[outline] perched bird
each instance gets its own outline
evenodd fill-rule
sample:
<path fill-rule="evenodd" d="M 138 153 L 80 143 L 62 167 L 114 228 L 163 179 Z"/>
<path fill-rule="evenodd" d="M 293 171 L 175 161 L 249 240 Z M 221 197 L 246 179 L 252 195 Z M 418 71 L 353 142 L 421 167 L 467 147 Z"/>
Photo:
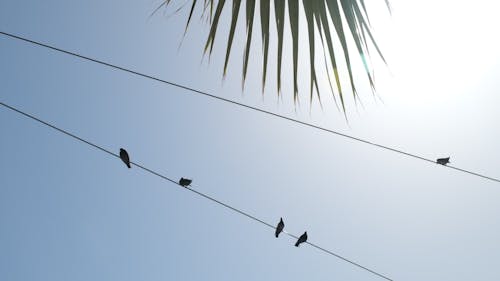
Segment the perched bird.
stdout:
<path fill-rule="evenodd" d="M 283 218 L 280 218 L 280 222 L 278 224 L 276 228 L 275 235 L 277 239 L 279 235 L 283 230 L 284 228 L 284 223 L 282 219 Z"/>
<path fill-rule="evenodd" d="M 190 185 L 192 181 L 192 180 L 180 177 L 182 178 L 179 181 L 179 185 L 180 185 L 184 187 L 186 187 Z"/>
<path fill-rule="evenodd" d="M 308 237 L 307 234 L 307 232 L 303 232 L 305 233 L 301 235 L 295 244 L 296 248 L 297 247 L 302 243 L 306 242 Z"/>
<path fill-rule="evenodd" d="M 448 158 L 440 158 L 436 160 L 436 163 L 443 165 L 445 165 L 449 163 L 450 163 L 450 157 L 446 157 Z"/>
<path fill-rule="evenodd" d="M 128 168 L 131 168 L 129 156 L 126 150 L 122 148 L 120 148 L 120 153 L 119 155 L 122 161 L 126 164 Z"/>

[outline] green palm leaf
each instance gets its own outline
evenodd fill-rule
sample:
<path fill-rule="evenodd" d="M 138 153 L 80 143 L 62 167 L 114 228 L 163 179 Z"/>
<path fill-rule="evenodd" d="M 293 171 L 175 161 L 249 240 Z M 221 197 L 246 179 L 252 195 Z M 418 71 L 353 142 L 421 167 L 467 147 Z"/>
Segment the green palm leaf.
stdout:
<path fill-rule="evenodd" d="M 262 89 L 264 92 L 265 82 L 266 82 L 267 70 L 268 53 L 269 47 L 269 37 L 270 5 L 269 0 L 261 0 L 260 2 L 261 22 L 262 37 L 263 51 L 263 72 L 262 85 L 263 85 Z"/>
<path fill-rule="evenodd" d="M 371 88 L 375 89 L 373 75 L 370 69 L 368 59 L 370 55 L 369 50 L 369 42 L 374 47 L 378 56 L 385 62 L 383 55 L 372 34 L 366 6 L 364 0 L 302 0 L 302 7 L 304 11 L 308 34 L 310 70 L 310 100 L 312 100 L 315 89 L 318 98 L 321 102 L 315 60 L 315 32 L 318 32 L 325 56 L 324 60 L 330 86 L 336 103 L 335 88 L 344 113 L 346 112 L 344 92 L 342 88 L 338 63 L 339 57 L 345 61 L 350 86 L 355 102 L 358 97 L 351 63 L 351 55 L 347 46 L 347 33 L 352 37 L 357 55 L 361 58 L 365 72 Z M 285 16 L 287 9 L 289 18 L 292 43 L 294 101 L 296 102 L 298 97 L 298 74 L 299 34 L 299 0 L 274 0 L 274 11 L 277 39 L 277 93 L 280 94 L 282 83 L 281 78 L 285 23 Z M 262 85 L 263 91 L 266 83 L 270 33 L 271 0 L 259 0 L 263 58 Z M 209 21 L 211 26 L 205 46 L 205 52 L 212 53 L 217 31 L 226 0 L 203 0 L 203 15 L 208 14 Z M 246 79 L 252 39 L 254 19 L 256 7 L 256 0 L 246 0 L 246 42 L 243 57 L 242 86 Z M 226 51 L 223 76 L 226 74 L 242 1 L 238 0 L 233 0 L 231 7 L 230 27 Z M 185 29 L 187 29 L 192 18 L 195 7 L 202 1 L 193 0 L 191 6 Z M 173 0 L 166 0 L 159 7 L 168 6 Z M 333 76 L 330 78 L 329 64 L 333 70 Z M 390 13 L 390 6 L 388 0 L 384 0 Z M 340 47 L 334 44 L 335 38 L 340 43 Z M 332 77 L 335 82 L 335 87 L 332 87 Z"/>
<path fill-rule="evenodd" d="M 255 10 L 255 0 L 247 0 L 246 11 L 246 27 L 247 37 L 245 49 L 244 53 L 243 72 L 243 81 L 242 85 L 244 85 L 244 81 L 246 80 L 246 75 L 247 73 L 249 56 L 251 44 L 252 35 L 253 27 L 253 22 Z"/>
<path fill-rule="evenodd" d="M 278 68 L 277 69 L 277 90 L 279 96 L 281 89 L 281 69 L 283 49 L 284 34 L 285 10 L 285 0 L 274 0 L 275 8 L 275 16 L 277 29 L 278 39 L 278 51 L 277 49 L 278 54 L 277 59 L 278 59 L 277 64 Z"/>
<path fill-rule="evenodd" d="M 293 60 L 294 94 L 294 102 L 296 102 L 298 95 L 297 71 L 298 67 L 298 49 L 299 31 L 298 33 L 299 27 L 299 15 L 298 0 L 288 0 L 289 14 L 289 18 L 291 30 L 292 40 Z"/>

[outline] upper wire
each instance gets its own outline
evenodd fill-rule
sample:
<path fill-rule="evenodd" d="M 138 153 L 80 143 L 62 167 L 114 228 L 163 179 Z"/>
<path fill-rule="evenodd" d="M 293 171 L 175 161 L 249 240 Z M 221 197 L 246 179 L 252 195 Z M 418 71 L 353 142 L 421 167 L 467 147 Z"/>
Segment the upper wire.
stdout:
<path fill-rule="evenodd" d="M 149 75 L 123 67 L 100 60 L 92 58 L 76 53 L 65 50 L 46 44 L 6 32 L 0 31 L 0 34 L 8 37 L 46 48 L 93 62 L 132 74 L 163 83 L 195 93 L 229 103 L 272 116 L 299 124 L 308 127 L 316 129 L 343 137 L 349 139 L 403 155 L 431 163 L 436 164 L 434 160 L 430 159 L 411 153 L 398 149 L 376 143 L 360 138 L 356 137 L 333 130 L 285 116 L 262 109 L 218 96 L 180 84 L 172 82 L 150 75 Z M 477 173 L 472 171 L 449 165 L 439 165 L 488 180 L 500 183 L 500 179 Z"/>

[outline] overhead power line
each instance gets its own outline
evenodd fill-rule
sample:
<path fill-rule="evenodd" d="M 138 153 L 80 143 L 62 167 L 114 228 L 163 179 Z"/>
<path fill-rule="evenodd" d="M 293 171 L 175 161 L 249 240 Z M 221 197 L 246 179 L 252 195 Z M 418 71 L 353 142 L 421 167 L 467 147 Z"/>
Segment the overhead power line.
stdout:
<path fill-rule="evenodd" d="M 305 126 L 343 137 L 354 141 L 363 143 L 389 151 L 420 160 L 436 164 L 435 160 L 430 159 L 398 149 L 376 143 L 336 131 L 278 114 L 252 106 L 248 105 L 232 100 L 224 98 L 199 90 L 187 86 L 172 82 L 150 75 L 149 75 L 123 67 L 100 60 L 92 58 L 76 53 L 65 50 L 46 44 L 9 33 L 0 31 L 0 34 L 8 37 L 46 48 L 59 52 L 97 63 L 108 67 L 153 80 L 179 88 L 198 94 L 252 110 L 268 115 L 296 123 Z M 488 180 L 500 183 L 500 179 L 477 173 L 472 171 L 449 165 L 438 165 L 445 167 L 464 173 L 468 174 Z"/>
<path fill-rule="evenodd" d="M 232 211 L 255 221 L 274 230 L 275 226 L 248 213 L 221 201 L 208 195 L 194 189 L 188 186 L 182 186 L 176 181 L 149 168 L 148 168 L 141 164 L 131 161 L 130 163 L 139 168 L 149 173 L 188 190 L 200 196 L 226 208 Z M 2 102 L 0 104 L 4 107 L 40 123 L 70 137 L 86 144 L 100 151 L 108 154 L 117 158 L 121 158 L 119 155 L 111 151 L 82 138 L 34 116 Z M 323 252 L 333 256 L 384 279 L 391 281 L 394 280 L 380 273 L 379 273 L 331 251 L 317 244 L 307 241 L 305 243 Z M 282 232 L 295 239 L 299 238 L 298 236 L 286 231 Z"/>

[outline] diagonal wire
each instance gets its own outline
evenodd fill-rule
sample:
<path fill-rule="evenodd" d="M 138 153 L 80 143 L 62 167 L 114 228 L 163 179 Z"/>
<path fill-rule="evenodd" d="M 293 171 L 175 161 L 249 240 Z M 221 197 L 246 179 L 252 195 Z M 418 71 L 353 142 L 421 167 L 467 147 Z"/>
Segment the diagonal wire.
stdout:
<path fill-rule="evenodd" d="M 102 147 L 58 127 L 34 116 L 2 102 L 0 102 L 0 105 L 4 107 L 51 128 L 70 137 L 117 158 L 120 158 L 118 154 L 112 152 Z M 183 187 L 186 189 L 198 195 L 224 207 L 273 229 L 277 229 L 273 225 L 262 220 L 248 213 L 230 205 L 203 193 L 190 187 Z M 394 281 L 388 277 L 355 262 L 331 251 L 316 244 L 311 242 L 304 242 L 317 249 L 340 259 L 368 272 L 387 280 Z M 176 185 L 180 185 L 179 183 L 172 179 L 146 167 L 141 164 L 133 162 L 130 163 L 143 170 L 151 174 L 159 177 Z M 292 238 L 298 239 L 298 236 L 288 232 L 282 231 Z"/>
<path fill-rule="evenodd" d="M 1 102 L 0 105 L 25 116 L 62 133 L 67 135 L 92 147 L 120 159 L 119 155 L 93 143 L 57 127 L 34 116 Z M 256 217 L 229 205 L 210 196 L 189 187 L 183 187 L 188 190 L 211 201 L 258 222 L 270 228 L 274 229 L 276 227 Z M 313 247 L 326 253 L 334 256 L 385 279 L 393 281 L 393 280 L 370 269 L 330 251 L 322 247 L 310 242 L 305 242 Z M 131 161 L 130 163 L 152 174 L 179 186 L 179 183 L 172 179 L 142 165 Z M 300 237 L 288 232 L 282 231 L 292 238 L 298 239 Z"/>
<path fill-rule="evenodd" d="M 363 143 L 389 151 L 420 160 L 436 164 L 434 160 L 430 159 L 411 153 L 398 149 L 376 143 L 336 131 L 305 122 L 248 105 L 232 100 L 224 98 L 199 90 L 183 85 L 165 80 L 151 75 L 146 74 L 113 64 L 100 60 L 88 57 L 83 55 L 58 48 L 53 46 L 29 39 L 5 32 L 0 31 L 0 34 L 10 38 L 15 39 L 46 48 L 62 53 L 77 57 L 85 60 L 94 62 L 108 67 L 153 80 L 179 88 L 198 94 L 252 110 L 271 116 L 296 123 L 305 126 L 343 137 L 354 141 Z M 500 183 L 500 179 L 477 173 L 472 171 L 449 165 L 444 166 L 446 167 L 464 173 L 468 174 L 488 180 Z"/>

